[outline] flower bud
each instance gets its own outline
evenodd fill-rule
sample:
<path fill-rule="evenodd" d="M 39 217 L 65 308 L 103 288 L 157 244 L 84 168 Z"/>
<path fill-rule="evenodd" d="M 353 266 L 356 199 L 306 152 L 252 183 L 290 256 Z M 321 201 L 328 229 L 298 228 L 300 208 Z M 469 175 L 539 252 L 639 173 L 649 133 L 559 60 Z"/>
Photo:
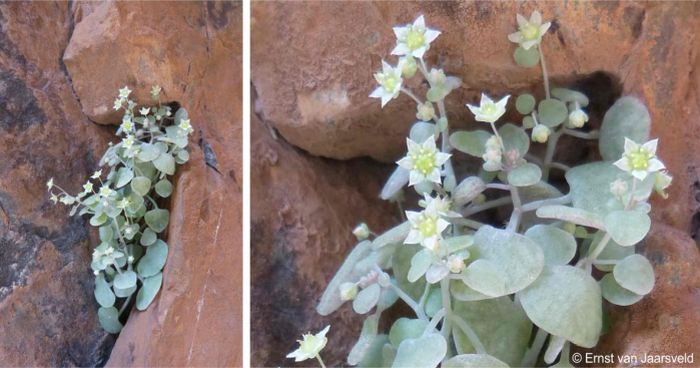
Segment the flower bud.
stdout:
<path fill-rule="evenodd" d="M 417 65 L 414 58 L 412 57 L 404 57 L 399 60 L 399 65 L 401 65 L 401 70 L 404 77 L 409 78 L 413 77 L 415 74 L 417 70 Z"/>
<path fill-rule="evenodd" d="M 364 240 L 368 238 L 370 234 L 370 230 L 367 225 L 366 223 L 362 223 L 358 225 L 352 231 L 356 238 L 360 241 Z"/>
<path fill-rule="evenodd" d="M 463 262 L 462 258 L 456 255 L 452 255 L 448 257 L 447 261 L 447 265 L 451 272 L 454 273 L 460 273 L 465 267 L 464 260 Z"/>
<path fill-rule="evenodd" d="M 340 285 L 340 292 L 341 300 L 346 301 L 353 300 L 356 296 L 358 292 L 358 287 L 356 283 L 347 282 Z"/>
<path fill-rule="evenodd" d="M 472 201 L 472 203 L 477 204 L 481 204 L 485 203 L 487 198 L 486 197 L 484 194 L 479 194 L 479 195 L 475 197 Z"/>
<path fill-rule="evenodd" d="M 532 140 L 536 142 L 543 143 L 547 142 L 549 136 L 551 131 L 548 127 L 542 124 L 538 124 L 533 128 L 532 133 Z"/>
<path fill-rule="evenodd" d="M 575 234 L 576 229 L 576 225 L 574 223 L 570 222 L 564 222 L 563 226 L 563 230 L 564 230 L 571 234 Z"/>
<path fill-rule="evenodd" d="M 570 126 L 576 128 L 580 128 L 584 126 L 585 124 L 589 119 L 588 115 L 581 109 L 579 108 L 573 111 L 569 114 L 568 121 Z"/>
<path fill-rule="evenodd" d="M 610 184 L 610 189 L 611 193 L 617 197 L 621 197 L 625 194 L 627 193 L 628 187 L 627 183 L 623 180 L 617 179 Z"/>
<path fill-rule="evenodd" d="M 666 171 L 655 172 L 654 179 L 654 190 L 665 199 L 668 198 L 668 194 L 665 191 L 670 185 L 672 181 L 672 176 L 668 175 Z"/>
<path fill-rule="evenodd" d="M 427 101 L 426 102 L 417 106 L 417 109 L 416 118 L 422 121 L 428 121 L 432 120 L 435 116 L 435 111 L 433 106 L 431 102 Z"/>

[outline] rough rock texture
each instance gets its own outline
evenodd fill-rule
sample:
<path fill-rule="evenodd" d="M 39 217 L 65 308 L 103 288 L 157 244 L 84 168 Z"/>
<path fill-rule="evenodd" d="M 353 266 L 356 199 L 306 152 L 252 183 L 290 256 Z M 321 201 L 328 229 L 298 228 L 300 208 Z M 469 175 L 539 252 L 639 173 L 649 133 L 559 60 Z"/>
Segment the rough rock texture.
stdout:
<path fill-rule="evenodd" d="M 96 319 L 97 305 L 94 301 L 92 275 L 89 265 L 91 252 L 90 227 L 84 219 L 67 217 L 68 210 L 61 205 L 55 206 L 48 199 L 45 183 L 52 176 L 66 190 L 78 192 L 84 178 L 92 172 L 112 133 L 107 129 L 92 124 L 80 111 L 80 106 L 71 89 L 70 80 L 61 62 L 61 55 L 69 40 L 72 22 L 68 3 L 0 3 L 0 177 L 0 331 L 0 362 L 5 366 L 92 366 L 104 364 L 114 338 L 103 332 Z"/>
<path fill-rule="evenodd" d="M 382 58 L 395 62 L 396 58 L 388 55 L 395 41 L 391 26 L 410 22 L 419 14 L 425 14 L 427 23 L 443 32 L 427 55 L 428 63 L 441 66 L 464 81 L 462 88 L 451 94 L 446 104 L 453 126 L 476 126 L 463 103 L 477 101 L 481 90 L 495 96 L 528 90 L 542 94 L 541 70 L 517 67 L 511 59 L 515 46 L 505 37 L 515 29 L 515 14 L 539 9 L 553 24 L 544 42 L 544 51 L 553 84 L 582 86 L 602 108 L 618 93 L 640 97 L 649 108 L 652 118 L 652 136 L 661 138 L 659 154 L 675 178 L 668 200 L 653 199 L 654 233 L 648 238 L 646 253 L 655 263 L 658 285 L 651 295 L 634 308 L 613 308 L 615 333 L 603 339 L 597 353 L 657 351 L 681 352 L 695 347 L 699 336 L 697 281 L 700 274 L 695 261 L 700 255 L 690 239 L 700 234 L 700 79 L 699 36 L 689 30 L 700 28 L 700 5 L 696 3 L 632 2 L 453 2 L 389 3 L 256 3 L 252 9 L 252 82 L 257 92 L 260 117 L 291 144 L 316 155 L 339 159 L 369 156 L 381 161 L 395 160 L 405 152 L 405 138 L 415 114 L 413 103 L 404 95 L 380 110 L 380 101 L 366 97 L 376 85 L 371 74 L 380 68 Z M 280 245 L 279 249 L 306 247 L 311 257 L 324 248 L 299 241 Z M 356 335 L 335 345 L 327 353 L 339 356 L 338 350 L 347 352 Z M 333 265 L 324 277 L 328 279 L 341 262 L 326 259 L 319 266 Z M 578 148 L 562 141 L 561 154 L 571 156 Z M 345 205 L 333 199 L 330 211 L 346 213 Z M 253 186 L 264 183 L 256 173 L 252 175 Z M 315 324 L 305 329 L 320 329 L 323 324 L 318 316 Z M 301 311 L 314 305 L 315 299 L 297 307 Z M 277 311 L 286 317 L 294 313 L 292 308 Z M 264 160 L 254 151 L 252 161 Z M 348 252 L 350 241 L 339 253 Z M 287 186 L 300 185 L 289 179 Z M 676 328 L 680 322 L 690 325 Z M 279 359 L 269 364 L 283 364 Z M 290 341 L 285 328 L 285 341 Z M 260 351 L 257 355 L 274 354 Z"/>
<path fill-rule="evenodd" d="M 251 366 L 285 366 L 294 364 L 284 356 L 296 348 L 296 341 L 302 333 L 310 331 L 316 332 L 331 323 L 328 347 L 323 357 L 329 367 L 344 365 L 346 355 L 358 335 L 361 321 L 348 304 L 329 317 L 322 318 L 315 311 L 315 306 L 330 278 L 356 241 L 350 231 L 359 221 L 366 221 L 372 230 L 383 231 L 395 220 L 397 209 L 377 199 L 386 167 L 366 160 L 342 162 L 312 157 L 281 140 L 275 141 L 262 122 L 253 115 L 251 123 L 251 244 Z"/>
<path fill-rule="evenodd" d="M 151 84 L 162 85 L 164 100 L 178 102 L 187 109 L 195 131 L 191 140 L 191 161 L 181 169 L 175 182 L 176 191 L 171 200 L 171 221 L 168 233 L 170 252 L 164 271 L 163 288 L 153 305 L 144 312 L 133 311 L 112 352 L 108 366 L 234 366 L 242 364 L 241 346 L 242 332 L 242 264 L 241 190 L 242 78 L 241 4 L 230 3 L 106 3 L 80 4 L 74 9 L 77 24 L 63 58 L 84 112 L 91 120 L 106 124 L 119 122 L 110 107 L 118 87 L 127 85 L 133 88 L 137 101 L 148 103 Z"/>
<path fill-rule="evenodd" d="M 164 273 L 164 288 L 147 312 L 133 312 L 116 345 L 109 364 L 123 366 L 240 366 L 242 329 L 241 302 L 241 129 L 241 5 L 232 3 L 61 3 L 0 3 L 0 242 L 0 361 L 4 366 L 100 366 L 106 364 L 116 337 L 105 333 L 97 322 L 89 255 L 97 239 L 86 220 L 67 217 L 68 209 L 50 204 L 44 183 L 51 177 L 69 192 L 75 192 L 95 168 L 109 141 L 114 139 L 114 126 L 98 126 L 89 119 L 115 124 L 114 116 L 85 115 L 93 104 L 111 103 L 118 87 L 128 84 L 138 96 L 144 96 L 152 83 L 163 83 L 165 98 L 187 106 L 195 131 L 191 143 L 191 161 L 179 170 L 171 203 L 170 254 Z"/>

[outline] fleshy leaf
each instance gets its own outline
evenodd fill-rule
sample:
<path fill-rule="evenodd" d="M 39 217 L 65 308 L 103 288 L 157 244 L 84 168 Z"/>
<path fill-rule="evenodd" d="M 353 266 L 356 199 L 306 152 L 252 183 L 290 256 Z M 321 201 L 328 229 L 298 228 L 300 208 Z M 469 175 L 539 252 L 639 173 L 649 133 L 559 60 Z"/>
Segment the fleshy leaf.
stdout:
<path fill-rule="evenodd" d="M 594 213 L 582 209 L 559 205 L 550 205 L 541 207 L 536 212 L 537 216 L 541 218 L 556 219 L 575 223 L 579 225 L 591 227 L 599 229 L 604 229 L 603 221 L 599 216 Z"/>
<path fill-rule="evenodd" d="M 358 243 L 346 258 L 344 262 L 331 280 L 322 295 L 316 310 L 321 316 L 326 316 L 338 309 L 344 302 L 340 296 L 340 285 L 346 282 L 356 282 L 362 276 L 354 271 L 355 265 L 369 255 L 371 251 L 371 242 L 366 240 Z"/>
<path fill-rule="evenodd" d="M 381 191 L 380 198 L 384 200 L 388 200 L 395 196 L 399 192 L 409 183 L 409 171 L 401 167 L 397 166 L 393 173 L 392 173 L 384 186 Z"/>
<path fill-rule="evenodd" d="M 551 128 L 557 126 L 565 121 L 568 117 L 568 109 L 565 103 L 556 99 L 551 98 L 540 101 L 538 108 L 538 112 L 537 116 L 540 123 Z"/>
<path fill-rule="evenodd" d="M 110 286 L 105 279 L 103 274 L 101 272 L 95 279 L 95 285 L 94 294 L 97 301 L 102 307 L 108 308 L 113 306 L 116 300 L 114 293 L 112 291 Z"/>
<path fill-rule="evenodd" d="M 160 171 L 168 175 L 173 175 L 175 172 L 175 161 L 172 155 L 168 153 L 161 153 L 153 162 L 154 166 Z"/>
<path fill-rule="evenodd" d="M 422 143 L 431 136 L 436 136 L 436 128 L 435 124 L 420 121 L 415 123 L 411 128 L 409 135 L 410 139 L 418 143 Z"/>
<path fill-rule="evenodd" d="M 437 333 L 430 333 L 416 339 L 407 339 L 402 342 L 399 347 L 394 361 L 391 367 L 412 367 L 433 368 L 438 366 L 447 353 L 447 344 L 444 337 Z"/>
<path fill-rule="evenodd" d="M 628 306 L 636 303 L 644 297 L 642 296 L 630 291 L 620 286 L 617 282 L 612 274 L 608 274 L 603 277 L 599 283 L 602 291 L 602 296 L 611 303 L 620 306 Z"/>
<path fill-rule="evenodd" d="M 159 157 L 161 153 L 157 146 L 153 144 L 147 143 L 142 143 L 139 151 L 137 155 L 138 159 L 145 162 L 149 162 L 154 160 Z"/>
<path fill-rule="evenodd" d="M 519 157 L 523 157 L 528 151 L 530 143 L 530 139 L 527 133 L 522 128 L 510 123 L 507 123 L 498 129 L 499 134 L 501 137 L 506 151 L 517 150 L 519 154 Z"/>
<path fill-rule="evenodd" d="M 146 310 L 151 303 L 154 299 L 161 287 L 162 281 L 162 272 L 160 272 L 155 275 L 150 277 L 144 278 L 142 286 L 137 295 L 136 300 L 136 308 L 141 311 Z"/>
<path fill-rule="evenodd" d="M 482 259 L 478 259 L 473 262 L 464 270 L 463 279 L 464 283 L 478 292 L 493 297 L 498 297 L 508 294 L 508 290 L 505 285 L 508 283 L 506 273 L 496 264 L 487 260 Z"/>
<path fill-rule="evenodd" d="M 168 249 L 167 244 L 161 240 L 157 240 L 153 245 L 148 246 L 145 255 L 140 259 L 136 268 L 140 276 L 145 278 L 153 276 L 160 272 L 167 261 Z"/>
<path fill-rule="evenodd" d="M 357 295 L 353 301 L 353 309 L 356 313 L 361 314 L 365 314 L 369 312 L 378 303 L 381 291 L 381 287 L 375 283 L 361 290 Z"/>
<path fill-rule="evenodd" d="M 492 134 L 482 130 L 476 130 L 472 131 L 459 131 L 450 135 L 449 142 L 451 146 L 460 151 L 475 157 L 481 158 L 485 151 L 485 146 L 486 142 L 492 135 Z"/>
<path fill-rule="evenodd" d="M 151 180 L 148 178 L 143 176 L 139 176 L 134 178 L 131 182 L 131 187 L 134 192 L 139 195 L 143 196 L 147 195 L 150 190 L 151 186 Z"/>
<path fill-rule="evenodd" d="M 527 50 L 521 47 L 517 47 L 513 54 L 513 58 L 518 65 L 525 67 L 532 67 L 536 66 L 539 62 L 540 58 L 539 52 L 537 48 L 533 47 Z"/>
<path fill-rule="evenodd" d="M 610 239 L 608 243 L 600 254 L 598 255 L 597 260 L 606 261 L 621 260 L 635 252 L 634 246 L 628 247 L 617 244 L 614 240 Z M 598 269 L 605 272 L 611 272 L 615 265 L 605 264 L 598 264 L 594 263 L 594 266 Z M 592 243 L 594 245 L 601 241 L 605 233 L 604 231 L 600 230 L 593 236 Z"/>
<path fill-rule="evenodd" d="M 146 223 L 154 232 L 159 233 L 166 229 L 169 221 L 169 211 L 164 209 L 154 209 L 145 213 L 144 219 Z"/>
<path fill-rule="evenodd" d="M 379 314 L 374 314 L 367 317 L 363 323 L 363 325 L 360 336 L 348 355 L 347 361 L 349 365 L 356 365 L 362 361 L 370 350 L 373 340 L 377 337 L 379 318 Z"/>
<path fill-rule="evenodd" d="M 482 368 L 486 367 L 493 368 L 508 368 L 509 365 L 487 354 L 460 354 L 449 359 L 441 366 L 444 368 Z"/>
<path fill-rule="evenodd" d="M 631 246 L 636 244 L 643 239 L 650 230 L 651 220 L 647 214 L 636 210 L 621 210 L 610 212 L 604 219 L 604 224 L 606 229 L 616 243 L 623 246 Z"/>
<path fill-rule="evenodd" d="M 600 131 L 599 150 L 604 160 L 617 160 L 622 157 L 624 150 L 624 138 L 626 137 L 638 143 L 643 143 L 647 141 L 649 137 L 651 124 L 651 117 L 645 105 L 638 99 L 630 96 L 626 96 L 617 100 L 613 105 L 606 113 L 603 120 Z"/>
<path fill-rule="evenodd" d="M 569 89 L 563 88 L 553 88 L 551 91 L 551 95 L 556 98 L 564 102 L 578 102 L 581 107 L 585 107 L 589 104 L 589 100 L 587 96 L 581 92 Z"/>
<path fill-rule="evenodd" d="M 121 167 L 117 172 L 117 180 L 115 186 L 115 188 L 120 188 L 124 186 L 130 182 L 134 177 L 134 173 L 132 169 L 127 167 Z"/>
<path fill-rule="evenodd" d="M 531 163 L 525 163 L 515 168 L 508 173 L 508 183 L 514 186 L 519 187 L 524 187 L 531 186 L 536 184 L 540 181 L 542 174 L 540 167 L 535 164 Z"/>
<path fill-rule="evenodd" d="M 519 113 L 523 115 L 527 115 L 531 113 L 535 107 L 536 101 L 533 95 L 525 93 L 527 94 L 522 94 L 517 97 L 515 105 L 516 109 Z"/>
<path fill-rule="evenodd" d="M 539 279 L 530 286 L 519 293 L 521 303 L 530 320 L 539 327 L 553 335 L 565 338 L 577 345 L 587 348 L 593 348 L 597 343 L 602 327 L 601 291 L 597 282 L 585 271 L 576 267 L 565 265 L 563 266 L 546 266 Z"/>
<path fill-rule="evenodd" d="M 143 233 L 140 239 L 140 244 L 144 246 L 148 246 L 156 242 L 157 238 L 157 234 L 155 232 L 148 228 L 146 228 L 143 232 Z"/>
<path fill-rule="evenodd" d="M 114 287 L 121 289 L 127 289 L 136 286 L 137 278 L 137 274 L 132 271 L 124 271 L 123 273 L 119 273 L 115 276 L 114 281 Z"/>
<path fill-rule="evenodd" d="M 407 276 L 407 280 L 412 283 L 416 281 L 420 278 L 425 274 L 432 263 L 432 256 L 426 248 L 417 252 L 411 259 L 411 265 Z"/>
<path fill-rule="evenodd" d="M 403 243 L 407 236 L 410 231 L 411 227 L 410 222 L 406 221 L 388 230 L 384 233 L 376 238 L 372 242 L 372 249 L 376 250 L 390 244 L 399 244 Z"/>
<path fill-rule="evenodd" d="M 636 294 L 642 295 L 646 295 L 653 289 L 655 282 L 654 270 L 649 261 L 643 256 L 639 254 L 633 254 L 624 259 L 614 267 L 613 272 L 614 278 L 620 286 Z"/>
<path fill-rule="evenodd" d="M 485 190 L 486 186 L 484 182 L 480 177 L 476 176 L 470 176 L 461 181 L 452 191 L 452 199 L 454 204 L 458 207 L 464 206 L 470 202 Z"/>
<path fill-rule="evenodd" d="M 389 340 L 394 346 L 398 347 L 403 340 L 419 338 L 423 333 L 427 325 L 427 321 L 419 319 L 400 318 L 395 321 L 390 330 L 389 335 Z"/>
<path fill-rule="evenodd" d="M 551 225 L 535 225 L 527 230 L 525 235 L 531 239 L 541 247 L 543 251 L 546 265 L 563 265 L 567 264 L 572 260 L 576 253 L 577 247 L 577 243 L 573 235 L 563 230 Z"/>
<path fill-rule="evenodd" d="M 170 196 L 172 192 L 173 188 L 173 187 L 170 181 L 166 179 L 164 179 L 155 184 L 155 190 L 158 195 L 163 198 L 166 198 Z"/>
<path fill-rule="evenodd" d="M 104 330 L 110 333 L 115 334 L 119 333 L 123 327 L 119 320 L 119 313 L 117 309 L 113 307 L 102 307 L 98 309 L 98 318 L 100 323 Z"/>

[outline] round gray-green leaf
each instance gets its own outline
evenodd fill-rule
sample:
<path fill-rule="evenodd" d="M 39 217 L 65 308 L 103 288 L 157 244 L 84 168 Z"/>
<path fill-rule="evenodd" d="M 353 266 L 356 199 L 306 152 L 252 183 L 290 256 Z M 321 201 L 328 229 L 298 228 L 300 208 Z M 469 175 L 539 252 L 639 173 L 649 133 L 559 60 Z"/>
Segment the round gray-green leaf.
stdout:
<path fill-rule="evenodd" d="M 371 349 L 372 343 L 377 336 L 379 320 L 379 314 L 372 314 L 367 317 L 363 323 L 363 324 L 360 336 L 348 355 L 347 360 L 350 365 L 356 365 L 366 358 Z"/>
<path fill-rule="evenodd" d="M 117 172 L 117 178 L 118 178 L 116 182 L 115 188 L 120 188 L 124 186 L 130 182 L 134 177 L 134 173 L 133 170 L 127 167 L 121 167 Z"/>
<path fill-rule="evenodd" d="M 484 182 L 480 177 L 476 176 L 470 176 L 461 181 L 452 191 L 452 199 L 455 205 L 459 207 L 463 206 L 469 203 L 486 189 L 486 186 Z"/>
<path fill-rule="evenodd" d="M 156 242 L 157 238 L 157 234 L 155 232 L 148 228 L 146 228 L 143 232 L 141 237 L 140 240 L 140 244 L 144 246 L 148 246 Z"/>
<path fill-rule="evenodd" d="M 340 296 L 340 285 L 346 282 L 356 282 L 362 275 L 355 271 L 355 267 L 358 263 L 366 258 L 371 252 L 371 242 L 366 240 L 357 244 L 350 253 L 329 283 L 321 297 L 319 303 L 315 309 L 320 315 L 324 316 L 328 315 L 338 309 L 344 302 Z"/>
<path fill-rule="evenodd" d="M 114 287 L 121 289 L 127 289 L 135 286 L 137 281 L 137 274 L 132 271 L 125 271 L 116 275 L 114 279 Z"/>
<path fill-rule="evenodd" d="M 647 141 L 649 137 L 651 124 L 651 118 L 647 109 L 643 103 L 636 98 L 628 96 L 626 96 L 617 100 L 613 105 L 606 113 L 603 120 L 600 131 L 599 150 L 604 160 L 617 160 L 622 157 L 624 150 L 624 138 L 626 137 L 638 143 L 643 143 Z"/>
<path fill-rule="evenodd" d="M 497 130 L 503 141 L 503 145 L 507 151 L 517 150 L 519 154 L 519 157 L 523 157 L 528 151 L 530 143 L 530 139 L 527 133 L 521 128 L 511 123 L 507 123 Z"/>
<path fill-rule="evenodd" d="M 537 281 L 519 293 L 521 303 L 530 320 L 539 327 L 553 335 L 565 338 L 575 344 L 587 348 L 593 348 L 597 343 L 602 327 L 601 291 L 599 285 L 586 271 L 572 266 L 565 265 L 561 266 L 546 266 Z"/>
<path fill-rule="evenodd" d="M 141 144 L 139 153 L 137 154 L 137 158 L 142 161 L 149 162 L 154 160 L 159 157 L 161 153 L 157 146 L 153 144 L 146 143 Z"/>
<path fill-rule="evenodd" d="M 604 221 L 605 228 L 611 236 L 614 241 L 620 245 L 625 246 L 632 246 L 636 244 L 646 236 L 650 229 L 651 221 L 648 215 L 640 211 L 632 210 L 621 210 L 619 211 L 614 211 L 605 216 Z"/>
<path fill-rule="evenodd" d="M 508 294 L 508 289 L 506 288 L 507 280 L 505 273 L 497 264 L 483 259 L 478 259 L 473 262 L 464 270 L 463 279 L 464 283 L 478 292 L 493 297 L 498 297 Z"/>
<path fill-rule="evenodd" d="M 551 95 L 556 98 L 562 101 L 567 102 L 578 102 L 581 107 L 585 107 L 589 104 L 589 100 L 587 96 L 581 92 L 569 89 L 563 88 L 553 88 L 551 91 Z"/>
<path fill-rule="evenodd" d="M 541 247 L 543 251 L 546 265 L 563 265 L 567 264 L 572 260 L 576 253 L 577 247 L 577 243 L 573 235 L 563 230 L 551 225 L 544 225 L 540 224 L 532 227 L 526 231 L 525 236 L 531 239 Z"/>
<path fill-rule="evenodd" d="M 565 103 L 559 100 L 550 98 L 541 101 L 538 106 L 538 117 L 540 123 L 551 128 L 555 127 L 565 121 L 568 117 L 568 109 Z"/>
<path fill-rule="evenodd" d="M 117 309 L 113 307 L 102 307 L 98 309 L 98 318 L 100 323 L 104 330 L 110 333 L 115 334 L 119 333 L 123 327 L 119 320 L 119 313 Z"/>
<path fill-rule="evenodd" d="M 167 260 L 168 250 L 167 244 L 161 240 L 157 240 L 156 242 L 148 247 L 144 256 L 140 259 L 136 268 L 140 276 L 144 278 L 150 277 L 155 275 L 161 271 Z"/>
<path fill-rule="evenodd" d="M 610 261 L 621 260 L 630 255 L 635 253 L 635 246 L 628 247 L 622 246 L 616 243 L 614 240 L 610 239 L 608 243 L 603 250 L 597 257 L 597 261 Z M 602 264 L 594 263 L 594 266 L 598 269 L 605 272 L 610 272 L 614 269 L 614 264 Z M 599 243 L 603 238 L 605 233 L 603 230 L 599 230 L 595 235 L 591 243 L 594 245 Z M 593 249 L 589 249 L 589 254 Z"/>
<path fill-rule="evenodd" d="M 636 303 L 644 297 L 642 296 L 630 291 L 620 286 L 617 282 L 612 274 L 608 274 L 603 277 L 599 283 L 602 291 L 602 296 L 611 303 L 620 306 L 628 306 Z"/>
<path fill-rule="evenodd" d="M 166 229 L 169 221 L 169 211 L 164 209 L 154 209 L 149 211 L 145 213 L 144 219 L 146 223 L 154 232 L 159 233 Z"/>
<path fill-rule="evenodd" d="M 389 341 L 396 347 L 400 346 L 401 342 L 407 339 L 412 339 L 419 338 L 423 333 L 427 325 L 427 321 L 419 319 L 400 318 L 395 321 L 390 330 L 389 335 Z"/>
<path fill-rule="evenodd" d="M 175 161 L 171 154 L 167 153 L 161 153 L 153 162 L 154 166 L 160 171 L 168 175 L 173 175 L 175 172 Z"/>
<path fill-rule="evenodd" d="M 399 345 L 394 362 L 392 363 L 392 367 L 413 367 L 432 368 L 437 367 L 444 357 L 447 352 L 447 344 L 444 337 L 437 333 L 430 333 L 416 339 L 406 339 Z"/>
<path fill-rule="evenodd" d="M 101 272 L 95 279 L 95 285 L 94 294 L 97 301 L 101 306 L 106 308 L 110 307 L 114 305 L 116 299 L 114 294 L 112 291 L 110 286 L 105 279 L 103 274 Z"/>
<path fill-rule="evenodd" d="M 462 354 L 453 357 L 446 361 L 442 366 L 444 368 L 481 368 L 485 367 L 494 368 L 508 368 L 509 366 L 505 363 L 487 354 Z"/>
<path fill-rule="evenodd" d="M 420 144 L 427 140 L 431 136 L 436 136 L 436 128 L 435 124 L 420 121 L 415 123 L 411 128 L 409 135 L 410 139 Z"/>
<path fill-rule="evenodd" d="M 129 288 L 123 289 L 122 289 L 115 286 L 114 288 L 114 292 L 117 298 L 124 298 L 128 297 L 133 294 L 136 290 L 137 286 L 135 285 Z"/>
<path fill-rule="evenodd" d="M 523 117 L 522 122 L 523 128 L 527 129 L 531 129 L 535 127 L 535 122 L 532 116 L 530 115 Z"/>
<path fill-rule="evenodd" d="M 488 299 L 491 299 L 492 297 L 481 293 L 473 289 L 468 286 L 463 282 L 459 282 L 455 281 L 450 283 L 450 292 L 453 297 L 458 300 L 463 301 L 476 301 Z M 438 295 L 438 298 L 442 297 Z"/>
<path fill-rule="evenodd" d="M 395 244 L 403 243 L 411 229 L 411 223 L 406 221 L 390 229 L 384 233 L 373 240 L 371 244 L 374 251 L 388 245 Z"/>
<path fill-rule="evenodd" d="M 475 157 L 481 158 L 485 151 L 485 146 L 486 142 L 492 135 L 492 134 L 482 130 L 476 130 L 472 131 L 459 131 L 450 135 L 449 142 L 451 146 L 460 151 Z"/>
<path fill-rule="evenodd" d="M 640 295 L 646 295 L 653 289 L 655 282 L 654 270 L 651 264 L 644 256 L 637 254 L 633 254 L 624 259 L 614 267 L 613 272 L 614 277 L 619 285 L 628 290 Z"/>
<path fill-rule="evenodd" d="M 134 178 L 131 182 L 131 187 L 134 192 L 139 195 L 143 196 L 147 195 L 150 190 L 151 186 L 151 180 L 148 178 L 143 176 L 139 176 Z"/>
<path fill-rule="evenodd" d="M 412 283 L 416 281 L 420 278 L 425 274 L 432 263 L 432 256 L 427 249 L 423 249 L 416 253 L 411 259 L 411 265 L 407 276 L 407 280 Z"/>
<path fill-rule="evenodd" d="M 508 172 L 508 183 L 514 186 L 519 187 L 525 187 L 534 185 L 540 181 L 542 174 L 540 167 L 535 164 L 531 163 L 526 163 L 519 166 Z"/>
<path fill-rule="evenodd" d="M 381 287 L 375 283 L 361 290 L 353 301 L 353 309 L 356 313 L 361 314 L 366 314 L 376 305 L 379 300 L 380 295 L 381 291 Z"/>
<path fill-rule="evenodd" d="M 141 311 L 146 310 L 151 303 L 154 299 L 160 288 L 162 283 L 162 273 L 160 272 L 155 275 L 143 279 L 143 284 L 137 295 L 136 300 L 136 308 Z"/>
<path fill-rule="evenodd" d="M 609 190 L 611 183 L 625 174 L 611 163 L 613 162 L 594 162 L 575 167 L 567 171 L 565 177 L 571 189 L 572 203 L 574 207 L 592 212 L 602 217 L 611 211 L 624 208 L 621 203 Z"/>
<path fill-rule="evenodd" d="M 526 67 L 532 67 L 536 66 L 539 62 L 540 57 L 539 52 L 537 48 L 533 47 L 527 50 L 519 46 L 514 52 L 513 57 L 516 63 L 521 66 Z"/>
<path fill-rule="evenodd" d="M 173 187 L 170 181 L 166 179 L 164 179 L 155 184 L 155 190 L 158 195 L 163 198 L 165 198 L 169 197 L 172 193 Z"/>
<path fill-rule="evenodd" d="M 535 107 L 536 101 L 533 95 L 529 94 L 522 94 L 517 97 L 515 105 L 518 112 L 523 115 L 527 115 L 531 113 Z"/>
<path fill-rule="evenodd" d="M 101 241 L 106 242 L 110 242 L 114 237 L 114 233 L 112 224 L 110 222 L 110 224 L 102 226 L 99 229 L 99 236 Z"/>
<path fill-rule="evenodd" d="M 398 165 L 383 187 L 379 197 L 384 200 L 388 200 L 392 199 L 395 195 L 401 191 L 406 184 L 408 184 L 410 172 L 407 170 L 399 166 Z"/>
<path fill-rule="evenodd" d="M 605 229 L 602 219 L 597 214 L 578 208 L 570 207 L 562 205 L 549 205 L 538 208 L 536 211 L 537 216 L 541 218 L 554 219 L 571 222 L 579 225 L 591 227 L 599 229 Z"/>

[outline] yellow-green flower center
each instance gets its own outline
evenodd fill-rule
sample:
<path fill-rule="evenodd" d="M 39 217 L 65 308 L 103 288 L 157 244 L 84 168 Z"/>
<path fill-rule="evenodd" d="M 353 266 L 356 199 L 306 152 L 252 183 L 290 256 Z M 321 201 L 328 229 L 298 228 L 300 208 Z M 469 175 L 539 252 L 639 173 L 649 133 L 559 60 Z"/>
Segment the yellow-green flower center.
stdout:
<path fill-rule="evenodd" d="M 423 237 L 430 237 L 435 235 L 437 231 L 437 217 L 425 216 L 425 214 L 418 225 L 418 230 Z"/>
<path fill-rule="evenodd" d="M 424 30 L 411 29 L 406 36 L 406 44 L 410 50 L 415 50 L 423 46 L 425 41 Z"/>
<path fill-rule="evenodd" d="M 522 35 L 528 40 L 532 40 L 536 39 L 539 35 L 539 29 L 540 28 L 535 25 L 531 24 L 526 24 L 521 30 Z"/>
<path fill-rule="evenodd" d="M 398 84 L 398 82 L 397 78 L 392 75 L 387 75 L 389 76 L 385 76 L 385 77 L 382 84 L 384 88 L 387 92 L 394 92 Z"/>
<path fill-rule="evenodd" d="M 493 103 L 486 103 L 481 109 L 483 114 L 486 115 L 492 115 L 496 114 L 497 110 L 497 108 L 495 104 Z"/>
<path fill-rule="evenodd" d="M 633 170 L 638 171 L 642 171 L 646 170 L 649 166 L 649 162 L 653 155 L 649 151 L 641 147 L 627 154 L 628 162 L 629 167 Z"/>
<path fill-rule="evenodd" d="M 425 148 L 421 148 L 418 152 L 412 155 L 412 158 L 414 169 L 420 172 L 422 175 L 427 176 L 433 171 L 436 166 L 436 156 L 434 151 L 430 150 L 426 150 Z"/>

